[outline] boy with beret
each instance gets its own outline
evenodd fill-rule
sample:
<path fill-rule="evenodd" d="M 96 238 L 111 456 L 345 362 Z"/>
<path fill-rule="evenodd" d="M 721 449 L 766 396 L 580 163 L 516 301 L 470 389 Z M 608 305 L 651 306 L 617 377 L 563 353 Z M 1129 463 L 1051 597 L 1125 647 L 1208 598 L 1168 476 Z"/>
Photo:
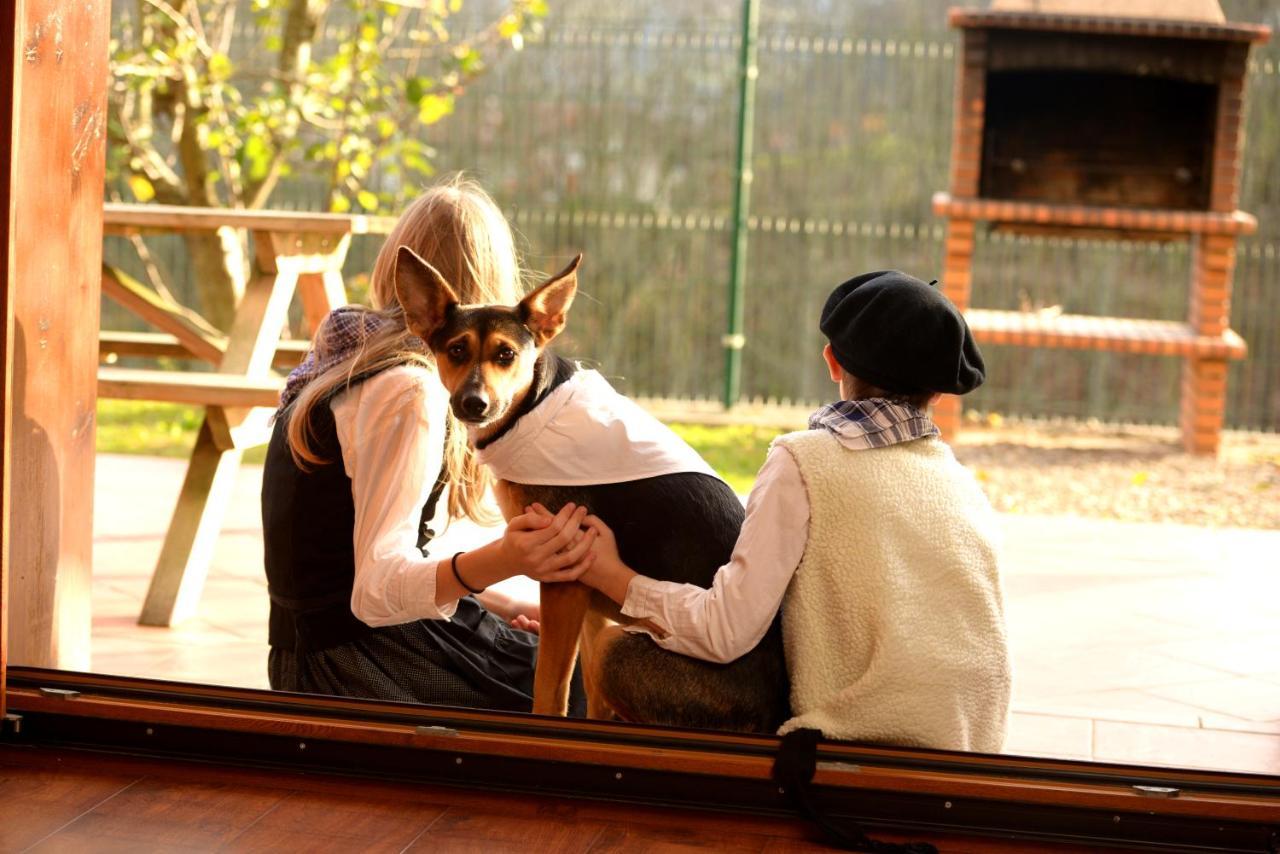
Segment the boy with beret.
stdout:
<path fill-rule="evenodd" d="M 780 607 L 794 716 L 778 731 L 819 730 L 825 737 L 905 746 L 998 752 L 1004 740 L 1010 692 L 1010 673 L 997 558 L 998 525 L 993 510 L 972 475 L 957 462 L 925 410 L 942 393 L 965 394 L 984 381 L 984 363 L 961 313 L 934 287 L 899 271 L 861 274 L 834 289 L 821 314 L 820 328 L 829 341 L 822 354 L 843 399 L 812 414 L 808 429 L 775 439 L 748 500 L 745 522 L 730 562 L 719 570 L 710 589 L 651 580 L 623 565 L 608 527 L 588 516 L 598 532 L 596 562 L 580 579 L 615 600 L 660 647 L 706 660 L 729 662 L 756 646 Z M 615 708 L 626 709 L 630 690 L 649 690 L 609 679 L 604 668 L 604 696 Z M 649 644 L 643 634 L 617 634 L 612 644 Z"/>

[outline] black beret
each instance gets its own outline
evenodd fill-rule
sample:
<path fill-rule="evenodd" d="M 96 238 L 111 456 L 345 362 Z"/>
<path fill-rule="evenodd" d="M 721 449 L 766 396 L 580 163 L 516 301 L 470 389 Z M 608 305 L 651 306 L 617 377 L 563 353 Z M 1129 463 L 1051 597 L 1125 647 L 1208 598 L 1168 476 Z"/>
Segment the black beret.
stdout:
<path fill-rule="evenodd" d="M 985 364 L 962 314 L 938 289 L 900 271 L 878 271 L 859 275 L 838 286 L 829 297 L 821 313 L 820 329 L 828 337 L 839 365 L 856 377 L 895 394 L 947 393 L 964 394 L 980 386 L 985 378 Z"/>

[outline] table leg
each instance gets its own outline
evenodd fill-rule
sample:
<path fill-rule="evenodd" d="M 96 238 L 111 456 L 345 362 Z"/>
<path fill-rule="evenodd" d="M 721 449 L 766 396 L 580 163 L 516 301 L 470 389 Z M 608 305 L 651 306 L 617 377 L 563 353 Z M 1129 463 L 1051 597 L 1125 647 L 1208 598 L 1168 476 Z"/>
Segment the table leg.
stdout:
<path fill-rule="evenodd" d="M 170 626 L 195 615 L 212 558 L 212 554 L 231 496 L 235 478 L 243 452 L 239 449 L 227 450 L 217 447 L 206 418 L 200 429 L 180 494 L 148 591 L 139 624 L 153 626 Z"/>

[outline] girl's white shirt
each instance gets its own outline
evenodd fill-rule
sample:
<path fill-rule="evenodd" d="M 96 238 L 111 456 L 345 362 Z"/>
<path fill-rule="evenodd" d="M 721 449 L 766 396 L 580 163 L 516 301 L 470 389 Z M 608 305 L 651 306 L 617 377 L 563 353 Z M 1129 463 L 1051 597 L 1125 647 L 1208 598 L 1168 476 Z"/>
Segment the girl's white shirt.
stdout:
<path fill-rule="evenodd" d="M 331 403 L 345 471 L 351 481 L 355 515 L 353 541 L 356 563 L 351 605 L 354 616 L 373 627 L 405 623 L 420 619 L 448 619 L 456 609 L 456 602 L 438 608 L 435 603 L 437 566 L 444 561 L 424 557 L 416 547 L 421 510 L 429 496 L 443 458 L 442 428 L 448 404 L 447 394 L 429 368 L 407 364 L 384 371 L 334 397 Z M 448 516 L 443 495 L 436 519 Z"/>

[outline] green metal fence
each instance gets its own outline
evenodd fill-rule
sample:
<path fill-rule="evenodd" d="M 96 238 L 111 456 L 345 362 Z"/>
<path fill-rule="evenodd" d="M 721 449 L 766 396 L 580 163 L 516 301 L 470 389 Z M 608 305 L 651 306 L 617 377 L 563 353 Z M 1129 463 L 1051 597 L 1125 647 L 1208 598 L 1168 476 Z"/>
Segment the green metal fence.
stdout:
<path fill-rule="evenodd" d="M 456 114 L 428 131 L 442 168 L 472 172 L 499 198 L 520 234 L 530 267 L 551 271 L 576 251 L 585 251 L 582 286 L 562 349 L 595 362 L 630 394 L 717 399 L 724 384 L 727 281 L 730 273 L 742 0 L 700 3 L 555 0 L 544 38 L 505 58 L 459 101 Z M 930 194 L 946 188 L 956 39 L 946 25 L 946 3 L 933 0 L 761 0 L 744 318 L 741 386 L 744 397 L 813 404 L 832 396 L 818 354 L 817 313 L 830 288 L 857 272 L 895 266 L 927 279 L 940 275 L 943 224 L 930 212 Z M 1185 316 L 1190 263 L 1185 245 L 980 235 L 974 272 L 974 306 L 1001 308 L 1060 306 L 1066 312 L 1177 319 Z M 1254 52 L 1249 83 L 1248 140 L 1241 207 L 1259 216 L 1259 234 L 1240 243 L 1231 322 L 1250 345 L 1250 359 L 1231 368 L 1227 421 L 1232 428 L 1280 431 L 1280 64 L 1280 48 L 1270 45 Z M 988 347 L 989 382 L 969 399 L 973 408 L 1032 416 L 1094 417 L 1110 421 L 1175 423 L 1180 363 L 1173 358 Z M 1280 24 L 1274 3 L 1224 2 L 1229 18 Z M 301 183 L 278 196 L 280 206 L 310 207 L 320 195 Z M 353 250 L 350 272 L 368 270 L 378 243 L 365 239 Z M 130 250 L 112 243 L 108 251 L 122 258 Z"/>

